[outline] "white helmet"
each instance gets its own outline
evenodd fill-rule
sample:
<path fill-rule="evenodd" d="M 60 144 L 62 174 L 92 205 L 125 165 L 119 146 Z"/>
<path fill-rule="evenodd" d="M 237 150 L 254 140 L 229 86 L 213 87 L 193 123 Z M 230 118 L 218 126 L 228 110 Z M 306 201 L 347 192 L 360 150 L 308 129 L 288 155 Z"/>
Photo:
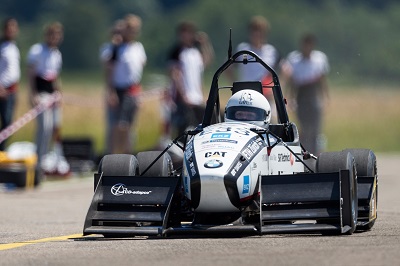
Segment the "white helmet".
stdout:
<path fill-rule="evenodd" d="M 226 106 L 225 113 L 225 121 L 228 122 L 238 121 L 253 124 L 260 127 L 268 128 L 271 118 L 271 108 L 269 103 L 267 99 L 260 93 L 256 91 L 248 89 L 246 89 L 237 92 L 230 98 Z"/>

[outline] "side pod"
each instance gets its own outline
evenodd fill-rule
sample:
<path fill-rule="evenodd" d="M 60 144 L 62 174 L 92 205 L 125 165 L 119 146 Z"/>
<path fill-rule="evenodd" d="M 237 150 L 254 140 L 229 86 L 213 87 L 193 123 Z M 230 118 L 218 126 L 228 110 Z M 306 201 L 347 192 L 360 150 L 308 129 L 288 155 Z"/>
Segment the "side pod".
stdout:
<path fill-rule="evenodd" d="M 174 195 L 178 185 L 179 177 L 173 177 L 111 176 L 104 176 L 98 175 L 94 177 L 99 181 L 86 217 L 83 231 L 83 235 L 96 234 L 102 234 L 106 237 L 129 237 L 137 235 L 162 235 L 167 226 Z"/>
<path fill-rule="evenodd" d="M 260 230 L 262 234 L 271 233 L 290 233 L 328 232 L 341 234 L 349 232 L 354 226 L 351 221 L 353 216 L 354 210 L 349 172 L 348 170 L 341 170 L 340 172 L 328 173 L 303 174 L 270 176 L 261 176 L 261 190 Z"/>

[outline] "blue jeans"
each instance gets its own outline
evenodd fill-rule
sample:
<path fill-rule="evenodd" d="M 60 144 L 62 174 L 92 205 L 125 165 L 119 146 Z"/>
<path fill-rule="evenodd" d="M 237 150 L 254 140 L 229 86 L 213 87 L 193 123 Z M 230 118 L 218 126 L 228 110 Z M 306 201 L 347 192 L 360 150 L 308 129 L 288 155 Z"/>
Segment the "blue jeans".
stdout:
<path fill-rule="evenodd" d="M 16 95 L 15 93 L 11 93 L 5 98 L 0 98 L 0 119 L 1 124 L 0 131 L 1 131 L 10 125 L 12 121 L 16 99 Z M 5 147 L 5 142 L 7 141 L 3 141 L 0 145 L 0 151 L 4 151 Z"/>

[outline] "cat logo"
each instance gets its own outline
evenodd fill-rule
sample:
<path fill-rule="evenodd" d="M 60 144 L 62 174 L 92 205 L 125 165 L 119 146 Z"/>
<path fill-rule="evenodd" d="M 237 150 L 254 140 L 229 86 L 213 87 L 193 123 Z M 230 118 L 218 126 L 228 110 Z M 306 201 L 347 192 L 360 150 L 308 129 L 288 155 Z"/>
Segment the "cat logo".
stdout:
<path fill-rule="evenodd" d="M 222 152 L 216 151 L 214 152 L 206 152 L 205 154 L 205 158 L 214 157 L 225 157 L 225 156 L 227 152 Z"/>

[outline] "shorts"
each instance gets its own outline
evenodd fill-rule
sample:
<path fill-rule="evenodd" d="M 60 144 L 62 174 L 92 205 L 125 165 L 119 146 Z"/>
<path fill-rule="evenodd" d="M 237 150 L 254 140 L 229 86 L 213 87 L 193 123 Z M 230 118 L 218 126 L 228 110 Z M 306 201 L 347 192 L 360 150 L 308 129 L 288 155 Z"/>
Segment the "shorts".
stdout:
<path fill-rule="evenodd" d="M 117 90 L 117 94 L 119 102 L 117 106 L 109 108 L 111 109 L 110 111 L 114 114 L 115 122 L 119 124 L 126 125 L 131 125 L 134 121 L 135 116 L 138 108 L 137 98 L 128 93 L 127 91 Z"/>

